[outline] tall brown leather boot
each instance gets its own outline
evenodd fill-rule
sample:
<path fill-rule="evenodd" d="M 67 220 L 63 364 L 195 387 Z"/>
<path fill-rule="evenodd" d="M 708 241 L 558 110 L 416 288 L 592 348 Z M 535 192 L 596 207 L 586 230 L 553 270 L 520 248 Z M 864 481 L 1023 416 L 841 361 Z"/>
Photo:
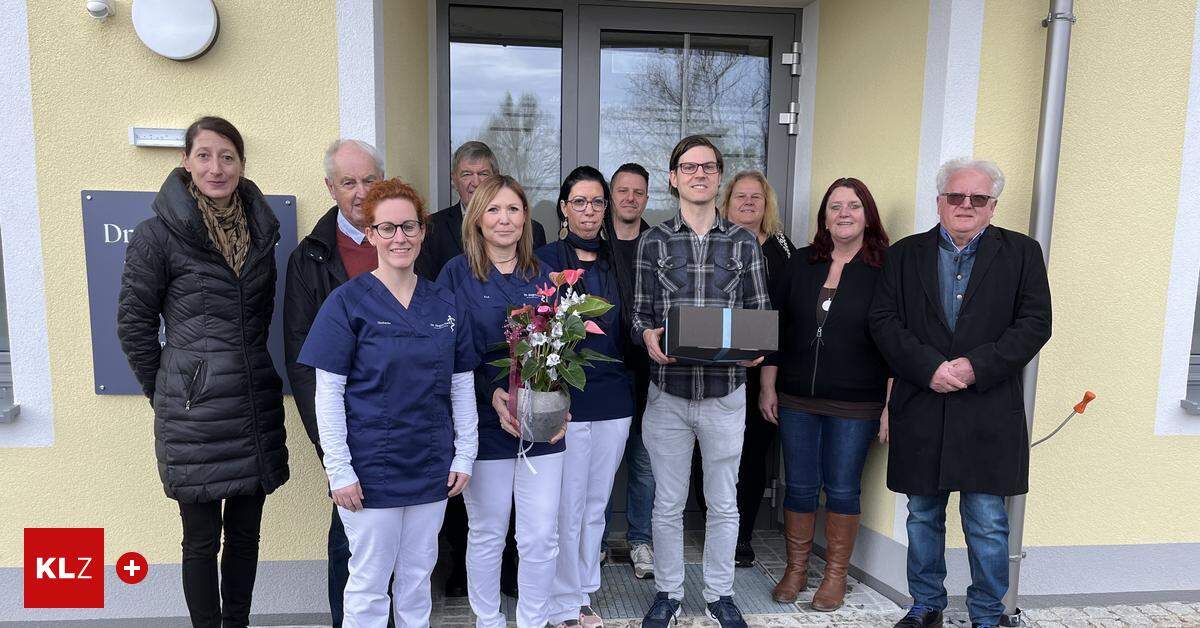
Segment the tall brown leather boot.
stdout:
<path fill-rule="evenodd" d="M 787 555 L 787 565 L 783 576 L 773 590 L 772 597 L 777 603 L 795 603 L 798 593 L 806 589 L 808 560 L 814 536 L 816 513 L 798 513 L 785 510 L 785 535 Z"/>
<path fill-rule="evenodd" d="M 819 611 L 828 612 L 836 610 L 842 606 L 844 600 L 849 562 L 852 554 L 859 525 L 859 515 L 845 515 L 833 513 L 827 513 L 825 533 L 827 544 L 824 576 L 812 601 L 812 608 Z"/>

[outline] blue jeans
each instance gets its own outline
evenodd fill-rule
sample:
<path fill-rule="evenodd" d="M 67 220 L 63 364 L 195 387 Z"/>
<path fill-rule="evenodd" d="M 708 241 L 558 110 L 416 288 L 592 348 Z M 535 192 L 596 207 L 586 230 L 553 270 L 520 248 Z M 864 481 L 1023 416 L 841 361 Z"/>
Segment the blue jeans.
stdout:
<path fill-rule="evenodd" d="M 626 445 L 625 458 L 627 470 L 627 499 L 626 512 L 628 527 L 626 538 L 630 545 L 637 544 L 650 544 L 652 540 L 652 516 L 655 493 L 655 482 L 651 468 L 650 457 L 643 442 L 641 430 L 631 431 Z"/>
<path fill-rule="evenodd" d="M 1004 497 L 990 494 L 962 492 L 960 496 L 960 512 L 967 545 L 972 584 L 966 590 L 967 604 L 971 621 L 983 625 L 997 625 L 1004 610 L 1002 599 L 1008 588 L 1008 522 Z M 909 591 L 916 605 L 942 611 L 947 605 L 947 593 L 943 583 L 947 573 L 945 561 L 945 513 L 949 492 L 931 496 L 909 495 L 907 526 L 908 541 L 907 572 Z"/>
<path fill-rule="evenodd" d="M 847 515 L 860 515 L 861 477 L 871 440 L 878 434 L 879 420 L 851 419 L 814 414 L 780 407 L 779 429 L 785 464 L 786 491 L 784 506 L 786 510 L 799 513 L 808 513 L 817 511 L 820 491 L 823 487 L 826 497 L 826 508 L 828 512 Z"/>

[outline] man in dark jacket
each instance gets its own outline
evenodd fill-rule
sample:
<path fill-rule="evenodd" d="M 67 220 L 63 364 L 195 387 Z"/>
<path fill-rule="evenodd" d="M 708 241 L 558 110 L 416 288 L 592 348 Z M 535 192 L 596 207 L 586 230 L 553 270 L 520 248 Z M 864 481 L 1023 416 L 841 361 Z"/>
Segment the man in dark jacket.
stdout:
<path fill-rule="evenodd" d="M 451 173 L 453 187 L 461 201 L 432 214 L 415 270 L 418 275 L 431 281 L 435 281 L 446 263 L 463 252 L 461 229 L 465 211 L 477 187 L 500 170 L 497 158 L 488 145 L 479 141 L 468 141 L 459 146 L 453 155 Z M 463 597 L 467 595 L 465 565 L 467 526 L 467 517 L 463 497 L 457 496 L 449 499 L 442 532 L 452 549 L 452 571 L 445 585 L 445 596 L 450 597 Z M 513 597 L 517 594 L 515 559 L 516 555 L 513 524 L 511 522 L 502 567 L 502 592 Z M 533 220 L 533 237 L 535 249 L 546 243 L 544 228 L 539 222 Z"/>
<path fill-rule="evenodd" d="M 973 626 L 997 626 L 1004 609 L 1002 599 L 1008 588 L 1008 523 L 1004 497 L 1027 493 L 1029 448 L 1020 373 L 1051 336 L 1051 297 L 1040 245 L 1025 235 L 990 225 L 1005 178 L 992 162 L 961 159 L 948 162 L 939 172 L 937 205 L 940 224 L 927 232 L 905 238 L 890 248 L 870 314 L 872 335 L 896 375 L 889 403 L 890 427 L 888 487 L 908 496 L 908 585 L 915 604 L 897 628 L 916 628 L 941 624 L 948 597 L 945 588 L 945 510 L 950 491 L 958 491 L 973 583 L 967 591 L 967 605 Z"/>
<path fill-rule="evenodd" d="M 324 161 L 325 183 L 336 204 L 320 218 L 310 234 L 302 240 L 291 254 L 287 268 L 283 316 L 286 370 L 304 427 L 319 456 L 323 456 L 318 437 L 315 407 L 315 370 L 296 361 L 319 309 L 328 295 L 336 288 L 353 277 L 377 268 L 377 253 L 365 237 L 366 224 L 360 204 L 371 184 L 383 178 L 382 158 L 372 145 L 356 140 L 337 140 L 326 150 Z M 348 577 L 349 543 L 334 504 L 328 538 L 328 593 L 333 626 L 341 627 L 343 616 L 343 593 Z"/>
<path fill-rule="evenodd" d="M 446 262 L 463 252 L 461 229 L 466 208 L 476 188 L 489 177 L 500 172 L 498 160 L 488 145 L 478 141 L 468 141 L 459 146 L 453 156 L 451 173 L 452 183 L 460 201 L 433 214 L 430 218 L 430 223 L 416 266 L 416 272 L 430 281 L 436 280 Z M 533 235 L 535 249 L 546 243 L 544 227 L 535 220 Z"/>

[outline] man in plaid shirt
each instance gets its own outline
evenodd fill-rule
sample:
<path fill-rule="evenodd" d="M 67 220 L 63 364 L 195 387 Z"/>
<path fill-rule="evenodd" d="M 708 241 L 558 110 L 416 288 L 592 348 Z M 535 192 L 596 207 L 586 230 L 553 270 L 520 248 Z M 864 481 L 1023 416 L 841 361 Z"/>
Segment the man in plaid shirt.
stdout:
<path fill-rule="evenodd" d="M 680 199 L 680 212 L 672 219 L 643 233 L 638 249 L 632 331 L 634 341 L 645 346 L 653 363 L 647 406 L 643 417 L 643 433 L 655 480 L 653 534 L 656 553 L 655 577 L 658 593 L 642 624 L 643 628 L 665 628 L 678 615 L 683 595 L 683 511 L 687 498 L 693 447 L 700 442 L 707 513 L 703 571 L 705 584 L 703 592 L 709 614 L 724 628 L 745 628 L 746 624 L 732 599 L 738 519 L 736 487 L 745 423 L 745 368 L 762 361 L 735 364 L 679 365 L 662 351 L 665 314 L 672 305 L 770 309 L 764 261 L 756 235 L 720 217 L 715 205 L 724 163 L 720 152 L 705 136 L 690 136 L 680 141 L 671 153 L 669 178 L 672 194 Z"/>

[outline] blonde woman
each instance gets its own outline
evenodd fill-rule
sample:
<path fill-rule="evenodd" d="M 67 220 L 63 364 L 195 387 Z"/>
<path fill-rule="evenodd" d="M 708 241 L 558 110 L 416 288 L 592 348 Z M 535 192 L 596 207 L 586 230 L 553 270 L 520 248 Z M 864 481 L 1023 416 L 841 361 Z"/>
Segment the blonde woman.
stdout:
<path fill-rule="evenodd" d="M 548 602 L 556 571 L 558 510 L 565 444 L 560 435 L 552 443 L 528 443 L 521 440 L 518 425 L 507 409 L 508 395 L 504 382 L 494 381 L 499 369 L 487 363 L 507 356 L 507 350 L 494 348 L 504 343 L 503 328 L 509 307 L 537 303 L 536 287 L 550 283 L 547 267 L 535 257 L 527 197 L 519 183 L 507 175 L 494 175 L 482 183 L 471 197 L 464 216 L 462 234 L 464 253 L 448 261 L 437 282 L 455 292 L 458 302 L 471 311 L 472 334 L 476 348 L 483 357 L 474 377 L 479 419 L 479 448 L 472 481 L 464 492 L 469 527 L 466 559 L 469 601 L 480 628 L 502 628 L 506 622 L 500 606 L 501 556 L 515 499 L 516 533 L 519 560 L 517 622 L 520 628 L 544 628 L 548 619 Z M 527 461 L 518 459 L 518 451 L 526 450 Z"/>
<path fill-rule="evenodd" d="M 765 259 L 769 288 L 774 303 L 776 281 L 797 249 L 783 232 L 776 195 L 763 173 L 753 170 L 738 172 L 726 186 L 721 198 L 720 208 L 724 217 L 755 234 Z M 777 427 L 764 420 L 758 407 L 760 368 L 756 367 L 747 371 L 746 433 L 739 471 L 737 494 L 740 522 L 735 561 L 738 567 L 750 567 L 756 556 L 750 543 L 754 524 L 765 489 L 768 454 L 777 433 Z"/>

